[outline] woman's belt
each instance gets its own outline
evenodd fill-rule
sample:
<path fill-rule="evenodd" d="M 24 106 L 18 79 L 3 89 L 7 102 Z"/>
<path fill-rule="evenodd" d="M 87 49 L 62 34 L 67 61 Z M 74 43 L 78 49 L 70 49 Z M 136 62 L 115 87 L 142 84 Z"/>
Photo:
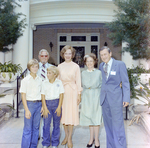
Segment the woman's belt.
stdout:
<path fill-rule="evenodd" d="M 71 88 L 75 90 L 76 88 L 76 83 L 72 82 L 63 82 L 64 87 L 65 85 L 69 85 Z"/>

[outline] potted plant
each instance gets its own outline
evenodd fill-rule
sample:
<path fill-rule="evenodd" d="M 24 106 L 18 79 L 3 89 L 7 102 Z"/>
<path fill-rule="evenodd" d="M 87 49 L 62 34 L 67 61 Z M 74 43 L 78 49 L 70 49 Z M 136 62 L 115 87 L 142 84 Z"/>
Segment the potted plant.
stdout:
<path fill-rule="evenodd" d="M 135 87 L 139 85 L 139 82 L 141 82 L 145 84 L 144 82 L 147 78 L 148 74 L 149 76 L 150 70 L 150 69 L 148 70 L 147 70 L 142 66 L 144 65 L 136 66 L 135 68 L 133 64 L 132 67 L 133 68 L 128 68 L 127 70 L 129 79 L 130 85 L 131 96 L 129 97 L 134 98 L 136 97 Z"/>
<path fill-rule="evenodd" d="M 134 99 L 136 99 L 144 103 L 145 104 L 137 106 L 138 110 L 138 114 L 134 117 L 132 119 L 129 125 L 131 125 L 135 122 L 138 123 L 138 122 L 141 117 L 141 113 L 145 112 L 146 113 L 150 114 L 149 107 L 150 109 L 150 88 L 145 84 L 141 83 L 140 82 L 141 86 L 139 89 L 135 89 L 134 88 L 135 92 L 136 95 Z"/>
<path fill-rule="evenodd" d="M 1 82 L 2 80 L 5 84 L 6 83 L 10 82 L 16 79 L 17 75 L 17 73 L 21 73 L 22 71 L 22 66 L 21 68 L 20 64 L 14 64 L 10 61 L 8 62 L 3 63 L 5 64 L 0 63 L 0 70 Z"/>

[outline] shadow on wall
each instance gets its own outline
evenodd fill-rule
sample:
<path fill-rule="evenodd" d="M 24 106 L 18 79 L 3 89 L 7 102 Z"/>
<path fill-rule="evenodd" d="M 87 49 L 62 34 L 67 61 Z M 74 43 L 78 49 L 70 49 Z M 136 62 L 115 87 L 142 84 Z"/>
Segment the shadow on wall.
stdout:
<path fill-rule="evenodd" d="M 51 56 L 48 61 L 48 63 L 53 64 L 51 65 L 57 66 L 55 63 L 53 58 Z"/>

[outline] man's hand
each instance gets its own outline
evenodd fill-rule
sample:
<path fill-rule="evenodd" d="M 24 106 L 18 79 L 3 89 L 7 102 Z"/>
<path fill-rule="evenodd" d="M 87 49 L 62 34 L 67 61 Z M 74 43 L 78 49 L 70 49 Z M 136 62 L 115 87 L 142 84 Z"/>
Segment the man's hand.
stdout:
<path fill-rule="evenodd" d="M 60 116 L 61 114 L 61 107 L 58 107 L 55 112 L 56 114 L 57 112 L 57 116 Z"/>
<path fill-rule="evenodd" d="M 25 113 L 25 117 L 28 119 L 32 118 L 31 117 L 31 112 L 28 110 L 26 110 Z"/>
<path fill-rule="evenodd" d="M 129 104 L 129 102 L 123 102 L 123 107 L 127 107 Z"/>

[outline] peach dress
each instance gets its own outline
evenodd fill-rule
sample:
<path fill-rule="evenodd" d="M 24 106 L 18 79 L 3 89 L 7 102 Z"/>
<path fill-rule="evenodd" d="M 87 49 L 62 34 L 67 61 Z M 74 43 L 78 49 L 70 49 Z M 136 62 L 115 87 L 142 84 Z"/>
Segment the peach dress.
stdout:
<path fill-rule="evenodd" d="M 58 65 L 59 71 L 60 72 L 59 79 L 62 81 L 64 88 L 65 91 L 64 96 L 62 107 L 62 114 L 61 123 L 67 125 L 75 125 L 75 126 L 79 124 L 79 106 L 77 104 L 77 100 L 78 94 L 81 94 L 81 77 L 80 70 L 79 66 L 75 63 L 71 61 L 72 62 L 66 63 L 68 62 L 64 62 Z"/>

